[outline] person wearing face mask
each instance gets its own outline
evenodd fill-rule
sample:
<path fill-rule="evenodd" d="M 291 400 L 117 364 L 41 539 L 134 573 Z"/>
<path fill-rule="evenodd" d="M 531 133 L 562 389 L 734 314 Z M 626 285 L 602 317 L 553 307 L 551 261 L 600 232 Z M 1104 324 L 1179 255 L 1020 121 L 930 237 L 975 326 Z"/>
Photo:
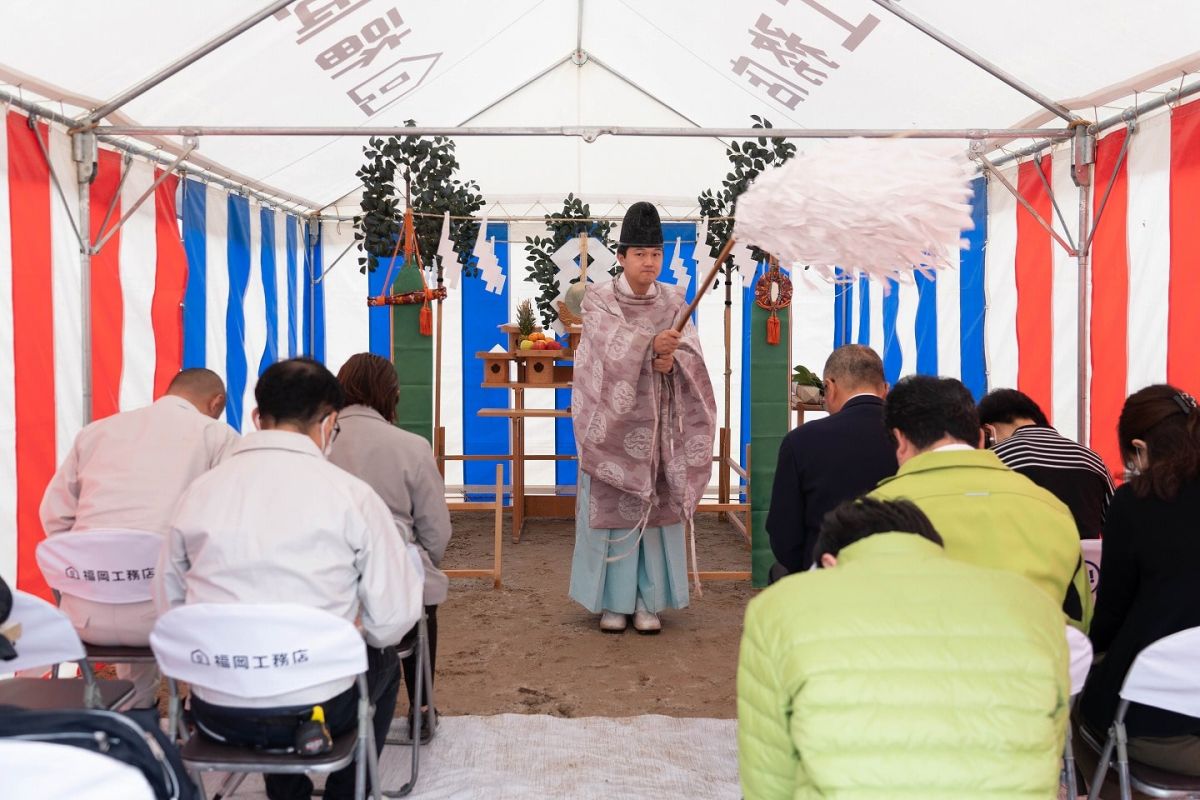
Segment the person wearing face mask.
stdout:
<path fill-rule="evenodd" d="M 1191 396 L 1168 384 L 1144 387 L 1126 400 L 1118 421 L 1119 445 L 1131 478 L 1115 492 L 1104 524 L 1100 580 L 1093 624 L 1089 632 L 1095 652 L 1104 656 L 1092 667 L 1079 707 L 1082 722 L 1102 740 L 1115 715 L 1120 687 L 1138 652 L 1166 636 L 1200 625 L 1200 595 L 1197 590 L 1200 567 L 1200 540 L 1196 520 L 1200 518 L 1200 412 Z M 1128 753 L 1132 760 L 1177 773 L 1200 776 L 1200 719 L 1133 703 L 1127 713 Z"/>
<path fill-rule="evenodd" d="M 184 603 L 293 603 L 318 608 L 359 624 L 367 644 L 368 672 L 377 750 L 382 750 L 399 691 L 400 668 L 394 647 L 417 622 L 422 614 L 423 579 L 419 565 L 405 550 L 412 529 L 399 527 L 383 500 L 368 484 L 325 460 L 336 435 L 344 394 L 336 378 L 321 363 L 304 357 L 275 363 L 262 374 L 255 388 L 257 432 L 246 434 L 225 462 L 195 481 L 181 497 L 170 524 L 168 542 L 155 577 L 155 601 L 160 613 Z M 355 726 L 357 700 L 352 678 L 343 678 L 322 686 L 251 702 L 198 687 L 192 689 L 192 713 L 200 730 L 208 736 L 238 744 L 285 747 L 293 744 L 294 732 L 278 724 L 281 718 L 301 720 L 318 704 L 323 706 L 326 723 L 334 736 Z M 305 775 L 268 775 L 267 794 L 274 799 L 311 797 L 312 783 Z M 354 790 L 354 763 L 330 776 L 325 788 L 325 797 L 349 798 Z"/>

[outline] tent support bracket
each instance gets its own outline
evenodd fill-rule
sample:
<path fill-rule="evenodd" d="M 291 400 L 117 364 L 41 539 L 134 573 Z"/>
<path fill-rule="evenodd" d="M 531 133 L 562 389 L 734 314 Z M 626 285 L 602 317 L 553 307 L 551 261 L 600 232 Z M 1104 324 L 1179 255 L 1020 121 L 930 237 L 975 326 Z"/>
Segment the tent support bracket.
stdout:
<path fill-rule="evenodd" d="M 155 180 L 129 209 L 125 210 L 116 224 L 106 231 L 101 227 L 102 233 L 98 233 L 97 239 L 91 250 L 91 254 L 97 254 L 104 246 L 124 225 L 147 199 L 152 196 L 159 186 L 169 178 L 188 155 L 199 146 L 195 138 L 187 141 L 185 149 L 177 156 L 173 163 L 163 170 Z M 127 169 L 121 180 L 122 185 L 128 173 Z M 117 194 L 114 198 L 114 206 L 119 193 L 119 189 Z"/>
<path fill-rule="evenodd" d="M 1050 199 L 1056 215 L 1063 228 L 1063 233 L 1070 245 L 1071 249 L 1077 249 L 1074 239 L 1071 234 L 1070 229 L 1057 202 L 1057 198 L 1048 180 L 1042 167 L 1042 158 L 1040 153 L 1034 156 L 1034 160 L 1036 171 L 1047 194 Z"/>
<path fill-rule="evenodd" d="M 1090 251 L 1090 247 L 1100 220 L 1109 200 L 1110 195 L 1121 167 L 1127 156 L 1129 142 L 1136 127 L 1131 123 L 1126 136 L 1123 142 L 1112 174 L 1109 179 L 1094 218 L 1091 223 L 1090 230 L 1084 246 L 1084 252 Z"/>
<path fill-rule="evenodd" d="M 121 171 L 121 177 L 110 201 L 104 217 L 97 231 L 104 231 L 108 226 L 119 202 L 123 188 L 131 170 L 132 158 L 128 153 L 122 154 Z M 94 254 L 98 251 L 97 247 L 93 246 L 92 253 Z"/>
<path fill-rule="evenodd" d="M 313 282 L 314 285 L 323 282 L 326 277 L 349 251 L 359 243 L 355 240 L 349 243 L 337 257 Z"/>
<path fill-rule="evenodd" d="M 30 115 L 28 123 L 34 134 L 44 158 L 51 179 L 56 189 L 80 246 L 81 250 L 86 251 L 87 247 L 78 222 L 72 214 L 61 183 L 54 169 L 46 143 L 37 127 L 37 116 Z"/>
<path fill-rule="evenodd" d="M 954 52 L 1069 123 L 1077 121 L 1078 117 L 1065 107 L 1005 70 L 930 25 L 891 0 L 871 0 L 876 4 Z"/>
<path fill-rule="evenodd" d="M 981 163 L 987 173 L 999 181 L 1052 237 L 1062 246 L 1069 256 L 1076 257 L 1079 251 L 1065 240 L 1037 211 L 1029 202 L 993 164 L 981 153 L 974 153 L 974 157 Z"/>

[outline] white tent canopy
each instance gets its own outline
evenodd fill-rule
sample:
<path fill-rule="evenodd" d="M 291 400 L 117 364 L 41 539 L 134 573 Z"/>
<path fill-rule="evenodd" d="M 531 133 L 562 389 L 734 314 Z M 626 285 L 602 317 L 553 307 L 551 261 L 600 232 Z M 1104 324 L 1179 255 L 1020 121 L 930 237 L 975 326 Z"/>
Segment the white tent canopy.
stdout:
<path fill-rule="evenodd" d="M 413 118 L 422 126 L 501 126 L 748 127 L 750 114 L 763 114 L 779 127 L 819 129 L 994 129 L 1043 126 L 1062 130 L 1063 120 L 870 0 L 783 0 L 733 3 L 720 0 L 579 0 L 524 0 L 502 3 L 468 0 L 397 5 L 386 0 L 297 0 L 130 101 L 102 122 L 148 126 L 391 127 Z M 902 8 L 1088 121 L 1102 118 L 1179 86 L 1200 64 L 1193 37 L 1200 9 L 1188 0 L 1158 0 L 1133 7 L 1121 0 L 1013 0 L 982 14 L 979 4 L 933 0 L 905 0 Z M 78 118 L 237 25 L 251 10 L 242 0 L 213 0 L 200 4 L 124 0 L 116 4 L 84 4 L 57 0 L 20 0 L 6 5 L 0 33 L 0 81 L 8 92 Z M 649 195 L 684 210 L 699 191 L 718 183 L 725 170 L 722 146 L 711 139 L 500 139 L 459 139 L 464 176 L 478 180 L 485 196 L 515 216 L 537 202 L 555 206 L 569 190 L 599 203 Z M 352 214 L 362 136 L 203 136 L 193 161 L 312 212 L 329 208 Z M 804 92 L 799 101 L 789 88 L 769 96 L 782 77 Z"/>

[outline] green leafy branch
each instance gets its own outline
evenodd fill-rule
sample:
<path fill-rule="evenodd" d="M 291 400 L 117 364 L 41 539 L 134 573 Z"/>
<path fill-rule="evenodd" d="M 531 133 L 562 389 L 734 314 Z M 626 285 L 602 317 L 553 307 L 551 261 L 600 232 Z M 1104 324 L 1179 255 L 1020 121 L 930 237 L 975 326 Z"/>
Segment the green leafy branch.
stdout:
<path fill-rule="evenodd" d="M 445 212 L 450 212 L 450 236 L 460 262 L 468 274 L 474 274 L 470 261 L 480 222 L 469 218 L 486 205 L 477 183 L 457 178 L 460 165 L 456 157 L 454 141 L 446 137 L 393 136 L 386 139 L 373 136 L 364 148 L 365 162 L 356 174 L 362 182 L 361 214 L 355 217 L 356 239 L 363 243 L 364 254 L 358 258 L 361 272 L 375 271 L 380 260 L 390 258 L 403 227 L 403 203 L 406 197 L 416 213 L 414 225 L 419 251 L 427 264 L 437 251 Z M 407 119 L 404 126 L 412 127 L 416 122 Z"/>
<path fill-rule="evenodd" d="M 773 137 L 760 137 L 755 140 L 733 141 L 725 151 L 731 165 L 731 170 L 724 179 L 719 190 L 707 189 L 697 197 L 701 215 L 708 219 L 707 243 L 714 258 L 718 256 L 722 247 L 733 233 L 733 219 L 719 219 L 733 216 L 737 199 L 767 167 L 781 165 L 795 155 L 796 146 L 783 138 Z M 753 129 L 769 129 L 773 127 L 770 121 L 752 114 Z M 767 255 L 756 248 L 751 248 L 755 261 L 762 261 Z M 723 267 L 727 277 L 734 266 L 731 256 Z"/>

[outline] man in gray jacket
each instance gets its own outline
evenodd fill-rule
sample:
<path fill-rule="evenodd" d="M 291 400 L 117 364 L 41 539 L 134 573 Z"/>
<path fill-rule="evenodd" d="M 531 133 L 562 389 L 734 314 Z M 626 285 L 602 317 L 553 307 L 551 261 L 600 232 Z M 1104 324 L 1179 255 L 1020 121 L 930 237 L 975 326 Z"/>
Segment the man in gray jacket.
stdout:
<path fill-rule="evenodd" d="M 429 443 L 423 438 L 393 425 L 400 387 L 393 366 L 387 359 L 370 353 L 360 353 L 351 357 L 337 374 L 346 397 L 346 406 L 339 416 L 340 432 L 333 444 L 329 460 L 369 484 L 383 498 L 401 531 L 411 531 L 420 551 L 425 573 L 424 601 L 427 621 L 431 665 L 436 665 L 437 607 L 447 599 L 449 578 L 438 569 L 452 532 L 444 485 Z M 418 666 L 414 655 L 402 660 L 407 693 L 412 703 Z M 422 731 L 422 739 L 428 739 L 433 731 Z"/>

